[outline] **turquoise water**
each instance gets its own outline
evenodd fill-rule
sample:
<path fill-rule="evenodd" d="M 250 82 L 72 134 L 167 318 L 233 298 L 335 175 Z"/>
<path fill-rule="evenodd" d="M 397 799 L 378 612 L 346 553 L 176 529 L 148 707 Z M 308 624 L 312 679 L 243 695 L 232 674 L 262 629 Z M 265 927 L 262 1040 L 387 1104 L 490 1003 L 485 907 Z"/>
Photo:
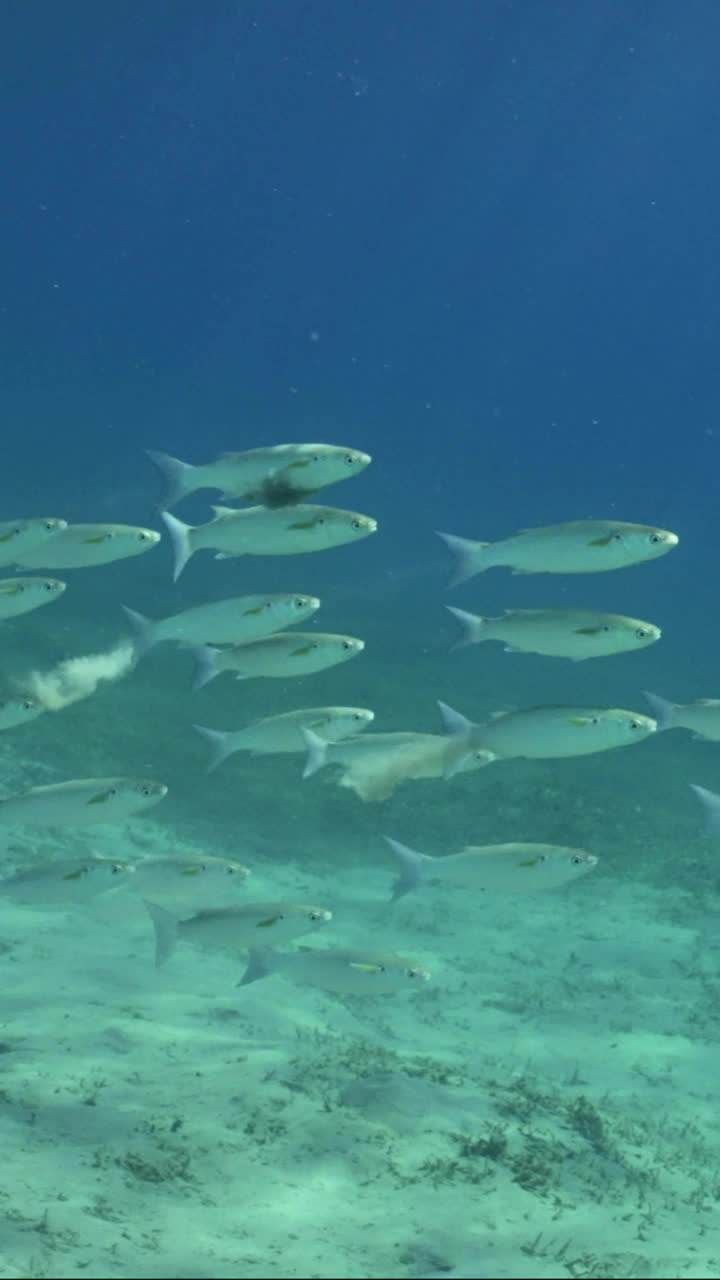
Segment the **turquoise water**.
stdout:
<path fill-rule="evenodd" d="M 129 884 L 30 903 L 0 892 L 0 1147 L 0 1277 L 192 1277 L 711 1277 L 719 1274 L 717 846 L 689 784 L 720 791 L 720 747 L 679 730 L 582 758 L 502 760 L 476 772 L 403 781 L 381 802 L 363 802 L 331 768 L 304 779 L 304 754 L 233 755 L 211 774 L 196 723 L 228 731 L 296 708 L 342 704 L 372 709 L 374 732 L 443 733 L 439 700 L 482 725 L 495 711 L 553 704 L 647 710 L 644 689 L 680 703 L 720 695 L 717 671 L 717 175 L 711 157 L 718 111 L 715 5 L 516 3 L 256 4 L 53 5 L 8 0 L 0 18 L 0 129 L 7 179 L 0 240 L 0 521 L 33 515 L 150 526 L 164 536 L 146 556 L 56 573 L 68 586 L 56 603 L 0 625 L 0 700 L 82 658 L 86 697 L 0 733 L 0 799 L 66 780 L 126 776 L 163 782 L 167 796 L 118 824 L 0 824 L 0 874 L 102 856 L 136 868 L 148 855 L 235 859 L 250 870 L 213 894 L 185 879 L 179 918 L 216 904 L 307 902 L 332 912 L 332 921 L 285 947 L 355 948 L 369 956 L 399 955 L 431 977 L 387 996 L 349 995 L 273 976 L 241 987 L 247 951 L 179 944 L 160 969 L 144 895 Z M 373 537 L 319 554 L 220 560 L 198 553 L 175 586 L 150 448 L 201 464 L 222 452 L 285 442 L 326 441 L 369 451 L 372 465 L 318 499 L 378 519 Z M 310 677 L 234 681 L 227 674 L 194 693 L 191 655 L 166 644 L 95 687 L 86 679 L 129 641 L 122 604 L 158 619 L 206 601 L 263 591 L 317 594 L 323 607 L 302 629 L 348 633 L 366 642 L 360 657 Z M 450 591 L 451 557 L 435 530 L 494 541 L 519 528 L 585 518 L 643 521 L 678 532 L 679 547 L 657 561 L 594 575 L 486 573 Z M 577 663 L 485 645 L 460 650 L 448 604 L 486 616 L 514 608 L 598 608 L 656 622 L 663 639 L 642 651 Z M 425 884 L 393 903 L 396 868 L 384 835 L 436 858 L 472 845 L 530 841 L 585 848 L 599 859 L 592 873 L 555 890 L 513 894 Z M 174 509 L 189 524 L 206 522 L 214 495 L 205 490 Z"/>

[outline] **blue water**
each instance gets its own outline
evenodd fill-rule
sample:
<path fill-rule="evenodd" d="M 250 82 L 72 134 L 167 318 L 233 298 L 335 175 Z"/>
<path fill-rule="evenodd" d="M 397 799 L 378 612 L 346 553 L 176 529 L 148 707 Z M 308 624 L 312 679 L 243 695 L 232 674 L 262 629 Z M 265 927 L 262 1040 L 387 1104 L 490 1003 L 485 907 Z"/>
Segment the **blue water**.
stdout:
<path fill-rule="evenodd" d="M 379 841 L 383 830 L 435 854 L 498 839 L 562 839 L 594 847 L 613 874 L 660 895 L 653 921 L 680 919 L 675 889 L 698 908 L 687 927 L 709 965 L 692 997 L 677 976 L 685 946 L 676 938 L 665 977 L 669 1029 L 696 999 L 711 1021 L 716 959 L 707 913 L 718 885 L 687 782 L 718 787 L 718 747 L 679 735 L 587 761 L 522 763 L 514 774 L 406 786 L 384 806 L 365 806 L 336 788 L 304 788 L 296 759 L 239 763 L 207 780 L 192 720 L 229 727 L 297 705 L 345 701 L 375 708 L 379 728 L 439 731 L 437 697 L 480 719 L 496 707 L 561 701 L 645 708 L 643 688 L 682 702 L 720 694 L 717 670 L 719 227 L 717 4 L 660 0 L 483 0 L 321 0 L 106 3 L 6 0 L 0 13 L 0 518 L 40 514 L 159 528 L 160 478 L 143 451 L 151 447 L 199 464 L 224 451 L 306 439 L 351 445 L 373 454 L 372 466 L 325 498 L 379 519 L 377 536 L 318 556 L 219 563 L 198 554 L 174 588 L 167 540 L 149 556 L 77 574 L 61 603 L 7 630 L 0 649 L 6 674 L 110 646 L 123 634 L 121 602 L 159 617 L 199 601 L 259 590 L 311 591 L 323 597 L 322 628 L 363 636 L 368 648 L 359 662 L 301 683 L 256 680 L 231 707 L 219 684 L 188 705 L 189 665 L 181 654 L 151 658 L 134 677 L 52 719 L 2 736 L 9 778 L 41 764 L 62 777 L 145 771 L 170 783 L 158 840 L 202 842 L 230 855 L 246 840 L 269 868 L 291 866 L 296 893 L 309 866 L 338 901 L 337 865 L 346 866 L 359 895 L 388 869 Z M 138 1234 L 131 1253 L 109 1262 L 111 1242 L 83 1236 L 82 1207 L 73 1206 L 74 1243 L 29 1244 L 18 1227 L 0 1273 L 8 1275 L 246 1275 L 433 1274 L 712 1275 L 720 1244 L 702 1245 L 665 1187 L 664 1244 L 619 1244 L 602 1259 L 581 1221 L 564 1250 L 521 1179 L 530 1228 L 508 1236 L 508 1262 L 446 1224 L 479 1216 L 484 1184 L 462 1177 L 442 1208 L 441 1243 L 413 1244 L 440 1185 L 425 1163 L 404 1186 L 396 1217 L 366 1255 L 353 1249 L 387 1199 L 352 1217 L 327 1255 L 315 1255 L 305 1239 L 322 1229 L 311 1195 L 274 1251 L 260 1235 L 218 1251 L 200 1204 L 218 1194 L 228 1171 L 208 1166 L 188 1212 L 200 1235 L 176 1257 L 165 1236 L 145 1251 L 141 1201 L 124 1208 Z M 592 516 L 658 524 L 681 535 L 677 551 L 652 564 L 584 579 L 492 573 L 446 594 L 451 560 L 435 530 L 491 541 L 525 527 Z M 496 646 L 450 655 L 457 630 L 442 606 L 449 601 L 476 612 L 571 603 L 649 618 L 663 627 L 663 642 L 644 652 L 581 665 L 500 654 Z M 600 1099 L 605 1049 L 572 1048 L 572 1015 L 560 1030 L 537 1009 L 533 1046 L 553 1040 L 556 1060 L 581 1061 Z M 39 1153 L 27 1176 L 51 1182 L 81 1113 Z M 477 1073 L 477 1037 L 459 1026 L 435 1051 Z M 701 1158 L 677 1136 L 657 1159 L 696 1167 L 716 1159 L 716 1131 Z M 515 1025 L 507 1042 L 491 1041 L 513 1079 L 531 1055 Z M 433 1035 L 402 1006 L 406 1052 L 431 1054 Z M 638 1033 L 638 1060 L 651 1015 L 639 994 L 617 1018 Z M 468 939 L 449 913 L 434 944 L 443 958 Z M 35 1028 L 55 997 L 36 953 Z M 276 1157 L 286 1183 L 308 1190 L 291 1146 Z M 208 492 L 183 503 L 182 518 L 198 524 L 208 517 Z M 101 973 L 84 998 L 123 1004 Z M 566 923 L 568 948 L 581 952 L 586 912 Z M 591 1205 L 590 1176 L 555 1190 Z M 628 961 L 610 947 L 608 984 L 627 977 Z M 660 924 L 643 951 L 651 973 L 663 950 Z M 167 1036 L 181 1035 L 188 1010 L 169 1006 Z M 323 1159 L 342 1164 L 345 1140 L 329 1138 Z M 436 928 L 432 912 L 413 920 L 421 943 Z M 618 937 L 638 929 L 636 899 Z M 145 999 L 140 961 L 132 998 Z M 399 1168 L 413 1148 L 405 1125 Z M 393 1021 L 385 1005 L 373 1035 Z M 621 913 L 618 880 L 606 890 Z M 97 1072 L 112 1074 L 99 1045 Z"/>

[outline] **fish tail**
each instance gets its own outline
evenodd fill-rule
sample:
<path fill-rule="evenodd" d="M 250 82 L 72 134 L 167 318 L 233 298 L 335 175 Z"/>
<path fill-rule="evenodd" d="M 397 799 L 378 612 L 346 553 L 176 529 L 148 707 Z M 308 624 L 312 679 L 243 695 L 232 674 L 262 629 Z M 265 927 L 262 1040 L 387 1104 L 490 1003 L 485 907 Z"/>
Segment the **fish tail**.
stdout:
<path fill-rule="evenodd" d="M 154 622 L 141 613 L 121 604 L 133 634 L 133 641 L 135 652 L 138 658 L 148 651 L 155 643 L 153 632 Z"/>
<path fill-rule="evenodd" d="M 193 553 L 193 548 L 190 541 L 190 535 L 192 531 L 192 526 L 188 525 L 166 511 L 162 511 L 161 517 L 167 528 L 170 538 L 174 556 L 174 566 L 173 581 L 177 582 L 183 570 Z"/>
<path fill-rule="evenodd" d="M 489 637 L 485 634 L 487 627 L 487 619 L 451 606 L 445 607 L 456 617 L 463 627 L 463 632 L 460 639 L 451 647 L 453 651 L 481 642 Z"/>
<path fill-rule="evenodd" d="M 457 560 L 455 571 L 448 585 L 454 587 L 491 567 L 491 563 L 487 559 L 485 551 L 491 544 L 487 542 L 475 541 L 438 531 L 438 535 L 442 538 Z"/>
<path fill-rule="evenodd" d="M 703 806 L 706 822 L 706 834 L 716 835 L 720 834 L 720 795 L 695 784 L 690 784 L 691 788 L 695 793 Z"/>
<path fill-rule="evenodd" d="M 429 860 L 428 856 L 414 850 L 387 836 L 382 836 L 397 858 L 399 866 L 399 875 L 393 887 L 392 900 L 394 901 L 416 888 L 422 876 L 423 864 Z"/>
<path fill-rule="evenodd" d="M 149 449 L 145 453 L 159 469 L 165 481 L 165 488 L 160 504 L 161 510 L 166 510 L 176 504 L 184 496 L 194 490 L 193 475 L 195 467 L 163 452 Z"/>
<path fill-rule="evenodd" d="M 308 748 L 308 754 L 303 772 L 303 778 L 308 778 L 320 770 L 328 763 L 327 756 L 328 742 L 322 738 L 312 730 L 304 727 L 301 730 Z"/>
<path fill-rule="evenodd" d="M 222 650 L 208 645 L 192 645 L 187 647 L 191 653 L 195 662 L 195 674 L 192 687 L 193 691 L 199 690 L 220 674 L 216 664 L 216 657 Z"/>
<path fill-rule="evenodd" d="M 439 700 L 437 704 L 441 713 L 446 734 L 457 735 L 467 734 L 477 727 L 474 723 L 462 714 L 445 703 Z"/>
<path fill-rule="evenodd" d="M 272 950 L 268 948 L 252 948 L 249 953 L 248 964 L 240 981 L 236 986 L 244 986 L 269 976 L 273 973 L 274 969 L 272 962 Z"/>
<path fill-rule="evenodd" d="M 173 953 L 178 939 L 178 920 L 173 914 L 157 904 L 144 899 L 145 906 L 151 918 L 155 933 L 155 963 L 156 969 L 163 966 Z"/>
<path fill-rule="evenodd" d="M 676 726 L 675 715 L 676 709 L 674 704 L 667 700 L 657 695 L 644 690 L 644 696 L 649 704 L 657 723 L 659 731 L 666 730 Z"/>
<path fill-rule="evenodd" d="M 207 765 L 206 772 L 211 773 L 234 751 L 231 743 L 232 733 L 216 730 L 197 724 L 193 724 L 193 729 L 204 737 L 211 749 L 211 754 Z"/>

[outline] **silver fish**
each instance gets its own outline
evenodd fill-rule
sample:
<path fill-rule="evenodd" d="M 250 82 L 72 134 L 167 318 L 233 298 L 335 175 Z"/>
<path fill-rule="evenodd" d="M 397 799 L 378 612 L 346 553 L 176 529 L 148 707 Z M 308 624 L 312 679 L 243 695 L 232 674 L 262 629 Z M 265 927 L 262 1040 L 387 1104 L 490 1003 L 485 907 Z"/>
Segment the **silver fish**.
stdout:
<path fill-rule="evenodd" d="M 421 988 L 430 978 L 429 970 L 406 958 L 357 949 L 314 949 L 301 947 L 292 952 L 279 953 L 269 949 L 255 949 L 251 952 L 247 969 L 239 985 L 243 986 L 276 973 L 296 983 L 309 985 L 339 994 L 374 996 Z"/>
<path fill-rule="evenodd" d="M 151 450 L 145 451 L 165 477 L 166 489 L 162 502 L 164 509 L 174 506 L 182 497 L 202 489 L 220 490 L 223 498 L 255 501 L 269 507 L 276 507 L 295 503 L 327 486 L 357 474 L 371 462 L 370 455 L 357 449 L 334 445 L 294 443 L 262 447 L 240 452 L 221 453 L 213 462 L 197 465 L 188 464 L 163 452 Z"/>
<path fill-rule="evenodd" d="M 147 899 L 146 906 L 154 925 L 156 942 L 156 966 L 162 966 L 173 952 L 178 941 L 182 940 L 206 947 L 245 951 L 257 945 L 259 936 L 274 941 L 287 942 L 325 925 L 332 919 L 332 913 L 324 908 L 312 905 L 287 902 L 258 902 L 205 909 L 197 912 L 188 919 L 182 919 Z"/>
<path fill-rule="evenodd" d="M 116 777 L 112 778 L 88 778 L 34 787 L 23 793 L 0 800 L 0 824 L 79 825 L 119 822 L 158 803 L 167 793 L 167 785 L 155 781 Z"/>
<path fill-rule="evenodd" d="M 393 891 L 393 900 L 403 896 L 424 881 L 434 881 L 451 887 L 485 891 L 524 892 L 557 887 L 577 879 L 597 867 L 598 857 L 583 850 L 541 843 L 512 843 L 483 846 L 468 846 L 456 853 L 439 858 L 418 852 L 387 836 L 383 837 L 398 861 L 400 874 Z"/>
<path fill-rule="evenodd" d="M 292 625 L 303 622 L 317 611 L 321 602 L 317 597 L 300 594 L 276 593 L 261 595 L 251 595 L 217 601 L 193 607 L 159 620 L 153 620 L 123 605 L 122 607 L 133 631 L 136 654 L 142 655 L 154 646 L 166 642 L 182 644 L 236 644 L 272 634 Z"/>

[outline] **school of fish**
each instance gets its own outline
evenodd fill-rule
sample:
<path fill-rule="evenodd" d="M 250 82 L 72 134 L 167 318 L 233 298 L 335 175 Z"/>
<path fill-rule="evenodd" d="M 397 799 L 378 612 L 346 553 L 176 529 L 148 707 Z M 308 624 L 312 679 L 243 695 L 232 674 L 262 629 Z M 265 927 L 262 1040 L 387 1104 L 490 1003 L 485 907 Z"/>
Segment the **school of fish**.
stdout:
<path fill-rule="evenodd" d="M 720 741 L 720 700 L 702 699 L 684 707 L 649 691 L 644 695 L 651 713 L 607 706 L 546 705 L 499 711 L 477 723 L 441 701 L 437 733 L 371 730 L 376 714 L 366 707 L 302 706 L 226 729 L 194 724 L 208 748 L 208 773 L 238 752 L 267 757 L 288 752 L 304 757 L 297 784 L 328 768 L 336 783 L 370 804 L 385 800 L 400 786 L 416 780 L 440 780 L 519 758 L 548 759 L 579 756 L 637 744 L 658 731 L 683 728 L 706 740 Z M 431 975 L 419 961 L 378 948 L 287 946 L 335 921 L 324 904 L 248 898 L 249 868 L 230 859 L 169 853 L 123 860 L 100 856 L 39 858 L 1 868 L 0 892 L 20 903 L 77 906 L 128 892 L 143 905 L 155 939 L 155 965 L 166 966 L 180 943 L 243 956 L 242 988 L 272 974 L 341 994 L 375 995 L 419 988 Z M 191 464 L 157 451 L 146 451 L 166 482 L 160 510 L 173 558 L 174 582 L 195 553 L 211 549 L 217 558 L 302 555 L 359 541 L 376 532 L 378 522 L 371 516 L 317 503 L 321 490 L 362 472 L 372 461 L 363 450 L 328 444 L 281 444 L 224 454 L 207 463 Z M 195 658 L 195 690 L 227 672 L 239 679 L 303 677 L 353 659 L 365 649 L 361 637 L 297 629 L 313 619 L 322 602 L 313 594 L 274 592 L 205 602 L 156 620 L 122 604 L 132 638 L 109 664 L 125 675 L 159 644 L 182 645 Z M 679 544 L 676 532 L 614 519 L 590 519 L 520 530 L 495 543 L 439 534 L 457 561 L 451 587 L 497 566 L 517 574 L 583 575 L 614 570 L 662 557 Z M 63 597 L 66 582 L 35 571 L 86 570 L 150 552 L 163 538 L 155 529 L 42 516 L 0 521 L 0 626 Z M 440 857 L 417 851 L 385 835 L 399 874 L 389 900 L 434 884 L 481 894 L 528 892 L 574 883 L 599 865 L 593 852 L 532 841 L 468 846 Z M 462 630 L 454 648 L 497 641 L 507 650 L 576 662 L 641 650 L 660 641 L 661 629 L 653 622 L 590 608 L 511 608 L 499 617 L 485 617 L 447 605 Z M 169 788 L 164 781 L 126 776 L 68 779 L 0 797 L 0 828 L 71 828 L 122 821 L 161 802 Z M 0 696 L 0 731 L 11 730 L 73 701 L 50 697 L 47 680 L 29 689 L 6 689 Z M 205 488 L 240 506 L 213 506 L 209 522 L 191 527 L 168 509 Z M 720 832 L 720 796 L 693 783 L 711 831 Z"/>

